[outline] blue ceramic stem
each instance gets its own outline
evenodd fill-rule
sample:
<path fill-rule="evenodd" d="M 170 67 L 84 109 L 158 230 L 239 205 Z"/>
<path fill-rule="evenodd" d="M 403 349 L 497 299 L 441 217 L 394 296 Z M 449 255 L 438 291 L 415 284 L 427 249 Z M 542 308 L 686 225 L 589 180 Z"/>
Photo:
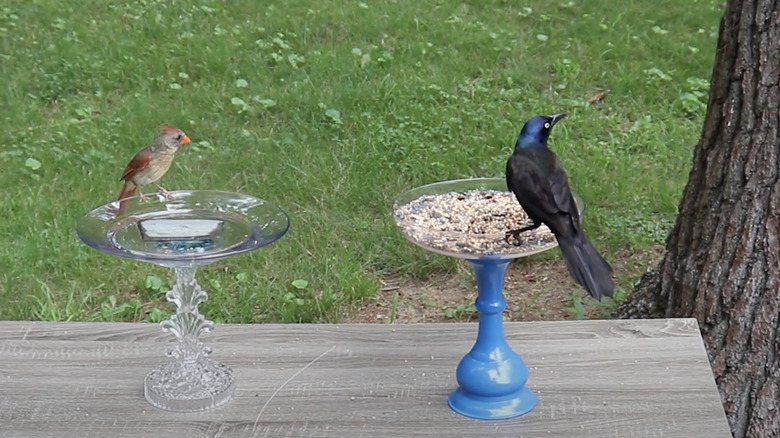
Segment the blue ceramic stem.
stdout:
<path fill-rule="evenodd" d="M 504 274 L 512 259 L 469 259 L 475 273 L 478 290 L 476 305 L 479 315 L 479 324 L 477 340 L 470 352 L 459 362 L 456 375 L 459 388 L 450 395 L 448 401 L 450 407 L 459 414 L 476 419 L 503 419 L 515 417 L 531 411 L 537 405 L 537 398 L 525 385 L 529 375 L 527 366 L 506 342 L 503 327 L 502 313 L 506 306 L 503 291 Z"/>

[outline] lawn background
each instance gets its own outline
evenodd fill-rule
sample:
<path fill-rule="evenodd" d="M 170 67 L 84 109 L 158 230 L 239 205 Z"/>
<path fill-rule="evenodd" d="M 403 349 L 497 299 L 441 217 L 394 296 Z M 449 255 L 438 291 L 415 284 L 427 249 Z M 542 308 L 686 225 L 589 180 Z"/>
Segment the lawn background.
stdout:
<path fill-rule="evenodd" d="M 401 239 L 389 212 L 393 197 L 409 188 L 440 180 L 471 177 L 500 177 L 522 123 L 533 115 L 564 111 L 570 116 L 556 128 L 551 143 L 570 175 L 571 185 L 587 202 L 585 226 L 593 242 L 611 259 L 619 252 L 653 253 L 669 231 L 690 166 L 691 152 L 701 130 L 721 10 L 720 1 L 443 1 L 119 1 L 10 0 L 0 11 L 0 319 L 95 320 L 160 320 L 170 308 L 162 296 L 173 278 L 166 268 L 106 256 L 81 244 L 73 228 L 80 215 L 118 195 L 121 170 L 164 122 L 181 127 L 194 141 L 179 151 L 176 162 L 161 182 L 167 189 L 224 189 L 255 195 L 281 206 L 291 217 L 290 233 L 269 247 L 200 269 L 199 280 L 212 297 L 201 309 L 219 322 L 340 321 L 351 308 L 375 294 L 385 274 L 421 279 L 456 270 L 457 261 L 420 250 Z M 628 290 L 636 278 L 636 270 L 616 274 L 620 286 Z M 590 104 L 587 99 L 606 88 L 612 91 L 601 103 Z"/>

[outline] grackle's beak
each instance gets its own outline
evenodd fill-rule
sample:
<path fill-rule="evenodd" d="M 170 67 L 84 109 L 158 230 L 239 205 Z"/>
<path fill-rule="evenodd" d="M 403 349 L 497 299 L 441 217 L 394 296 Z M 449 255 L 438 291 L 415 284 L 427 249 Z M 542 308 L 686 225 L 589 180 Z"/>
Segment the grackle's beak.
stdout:
<path fill-rule="evenodd" d="M 559 121 L 566 117 L 568 115 L 565 113 L 559 113 L 548 116 L 551 120 L 550 122 L 553 127 L 558 121 Z"/>

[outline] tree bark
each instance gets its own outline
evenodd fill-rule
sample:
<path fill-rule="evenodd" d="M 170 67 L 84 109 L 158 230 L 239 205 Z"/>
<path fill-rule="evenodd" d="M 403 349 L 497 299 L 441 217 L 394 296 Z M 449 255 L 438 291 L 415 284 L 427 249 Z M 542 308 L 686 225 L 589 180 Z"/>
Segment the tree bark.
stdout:
<path fill-rule="evenodd" d="M 721 397 L 734 437 L 780 437 L 780 235 L 780 2 L 776 0 L 729 0 L 721 25 L 708 105 L 701 139 L 695 149 L 692 169 L 679 209 L 679 215 L 666 243 L 666 252 L 657 269 L 648 272 L 639 281 L 634 292 L 620 307 L 618 317 L 694 317 L 698 320 Z"/>

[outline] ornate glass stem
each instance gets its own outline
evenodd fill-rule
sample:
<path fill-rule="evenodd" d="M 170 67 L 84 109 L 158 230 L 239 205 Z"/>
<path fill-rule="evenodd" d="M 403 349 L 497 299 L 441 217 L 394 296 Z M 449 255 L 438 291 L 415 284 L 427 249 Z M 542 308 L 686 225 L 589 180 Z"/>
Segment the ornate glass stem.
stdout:
<path fill-rule="evenodd" d="M 199 313 L 198 305 L 208 299 L 207 294 L 198 284 L 195 278 L 196 267 L 175 267 L 176 282 L 173 287 L 166 295 L 167 300 L 174 303 L 177 307 L 176 312 L 160 324 L 162 329 L 174 335 L 178 342 L 167 350 L 167 355 L 175 360 L 168 363 L 164 363 L 147 375 L 144 386 L 146 399 L 155 406 L 166 410 L 190 412 L 214 408 L 227 402 L 233 394 L 235 386 L 232 370 L 223 364 L 215 361 L 208 357 L 211 353 L 211 349 L 203 344 L 199 339 L 202 334 L 213 330 L 215 324 Z"/>
<path fill-rule="evenodd" d="M 176 312 L 161 324 L 162 329 L 173 334 L 179 342 L 168 350 L 168 355 L 184 362 L 192 363 L 211 354 L 211 348 L 204 345 L 199 339 L 202 334 L 210 332 L 214 329 L 213 321 L 206 319 L 198 310 L 198 305 L 208 299 L 208 295 L 198 284 L 195 278 L 196 267 L 178 267 L 174 269 L 176 281 L 172 289 L 166 293 L 166 299 L 177 306 Z"/>

